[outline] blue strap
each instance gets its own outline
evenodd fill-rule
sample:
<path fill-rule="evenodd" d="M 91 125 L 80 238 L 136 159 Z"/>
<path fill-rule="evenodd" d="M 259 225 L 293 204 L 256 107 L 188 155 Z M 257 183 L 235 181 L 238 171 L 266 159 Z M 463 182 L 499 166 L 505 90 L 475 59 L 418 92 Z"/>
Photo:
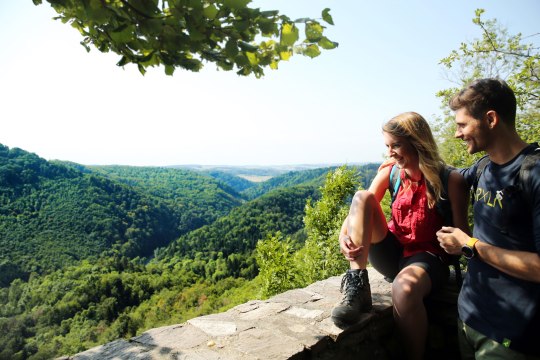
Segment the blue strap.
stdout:
<path fill-rule="evenodd" d="M 394 164 L 392 167 L 390 175 L 390 182 L 391 186 L 393 182 L 396 174 L 396 171 L 398 171 L 397 178 L 394 184 L 393 185 L 392 198 L 392 204 L 395 199 L 399 190 L 401 178 L 399 175 L 399 168 Z"/>

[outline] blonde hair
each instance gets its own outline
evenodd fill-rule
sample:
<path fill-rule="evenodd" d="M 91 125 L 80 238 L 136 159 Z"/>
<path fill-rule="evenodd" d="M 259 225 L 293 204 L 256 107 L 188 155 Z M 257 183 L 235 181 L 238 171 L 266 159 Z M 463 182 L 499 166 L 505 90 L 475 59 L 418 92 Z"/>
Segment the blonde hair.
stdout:
<path fill-rule="evenodd" d="M 439 154 L 437 146 L 428 123 L 420 114 L 413 112 L 405 112 L 393 118 L 383 125 L 383 131 L 388 133 L 394 136 L 406 138 L 416 150 L 419 160 L 419 167 L 426 180 L 427 188 L 428 204 L 429 208 L 433 208 L 438 200 L 443 198 L 443 184 L 440 175 L 445 164 Z"/>

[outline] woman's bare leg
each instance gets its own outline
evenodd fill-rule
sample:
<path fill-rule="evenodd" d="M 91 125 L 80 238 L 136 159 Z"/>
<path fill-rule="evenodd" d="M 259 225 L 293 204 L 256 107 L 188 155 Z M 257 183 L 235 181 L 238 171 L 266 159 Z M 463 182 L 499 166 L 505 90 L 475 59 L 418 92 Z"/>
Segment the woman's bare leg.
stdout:
<path fill-rule="evenodd" d="M 392 285 L 392 297 L 394 318 L 398 329 L 402 337 L 403 343 L 407 351 L 408 359 L 423 359 L 426 342 L 428 326 L 428 321 L 426 309 L 424 305 L 423 299 L 431 290 L 431 280 L 428 274 L 422 267 L 411 265 L 404 268 L 396 277 Z"/>
<path fill-rule="evenodd" d="M 341 290 L 343 294 L 343 298 L 333 309 L 331 315 L 332 319 L 337 326 L 343 327 L 354 323 L 358 321 L 362 313 L 370 310 L 372 306 L 371 292 L 370 287 L 368 273 L 366 269 L 369 250 L 370 245 L 372 241 L 379 242 L 386 236 L 388 230 L 386 220 L 378 202 L 372 193 L 364 190 L 356 193 L 352 202 L 346 224 L 347 229 L 347 233 L 356 247 L 363 246 L 363 249 L 357 257 L 349 260 L 351 269 L 347 271 L 342 280 L 342 285 Z"/>
<path fill-rule="evenodd" d="M 369 249 L 371 243 L 376 243 L 382 241 L 386 235 L 388 230 L 386 219 L 379 203 L 371 192 L 364 190 L 357 192 L 353 198 L 347 220 L 347 233 L 356 246 L 363 246 L 363 250 L 360 256 L 354 260 L 349 262 L 351 269 L 365 269 L 367 265 Z"/>

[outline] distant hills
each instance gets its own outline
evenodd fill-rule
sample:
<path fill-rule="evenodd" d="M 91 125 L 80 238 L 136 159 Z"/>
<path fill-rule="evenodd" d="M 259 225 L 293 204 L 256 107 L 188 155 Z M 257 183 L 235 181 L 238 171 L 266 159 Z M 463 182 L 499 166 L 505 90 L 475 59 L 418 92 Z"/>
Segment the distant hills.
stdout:
<path fill-rule="evenodd" d="M 241 177 L 257 176 L 266 177 L 274 177 L 289 172 L 298 172 L 315 169 L 326 168 L 335 168 L 344 164 L 307 164 L 285 165 L 261 166 L 248 165 L 242 166 L 210 165 L 198 165 L 173 165 L 168 167 L 175 168 L 179 168 L 203 172 L 219 172 L 226 173 Z M 368 164 L 366 163 L 351 163 L 347 166 L 356 167 L 360 167 Z"/>

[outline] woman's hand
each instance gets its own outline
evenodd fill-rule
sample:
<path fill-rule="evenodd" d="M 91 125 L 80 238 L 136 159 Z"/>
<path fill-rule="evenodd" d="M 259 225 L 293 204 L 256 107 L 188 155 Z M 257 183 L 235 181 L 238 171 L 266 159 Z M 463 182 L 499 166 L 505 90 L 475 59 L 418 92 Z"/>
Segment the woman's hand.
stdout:
<path fill-rule="evenodd" d="M 463 245 L 469 241 L 470 237 L 464 232 L 461 229 L 453 227 L 442 227 L 436 234 L 441 247 L 448 253 L 454 255 L 458 255 L 462 254 L 462 250 Z"/>
<path fill-rule="evenodd" d="M 362 254 L 364 246 L 356 246 L 352 241 L 349 235 L 344 234 L 340 234 L 339 239 L 340 246 L 342 254 L 343 254 L 348 261 L 353 261 Z"/>

